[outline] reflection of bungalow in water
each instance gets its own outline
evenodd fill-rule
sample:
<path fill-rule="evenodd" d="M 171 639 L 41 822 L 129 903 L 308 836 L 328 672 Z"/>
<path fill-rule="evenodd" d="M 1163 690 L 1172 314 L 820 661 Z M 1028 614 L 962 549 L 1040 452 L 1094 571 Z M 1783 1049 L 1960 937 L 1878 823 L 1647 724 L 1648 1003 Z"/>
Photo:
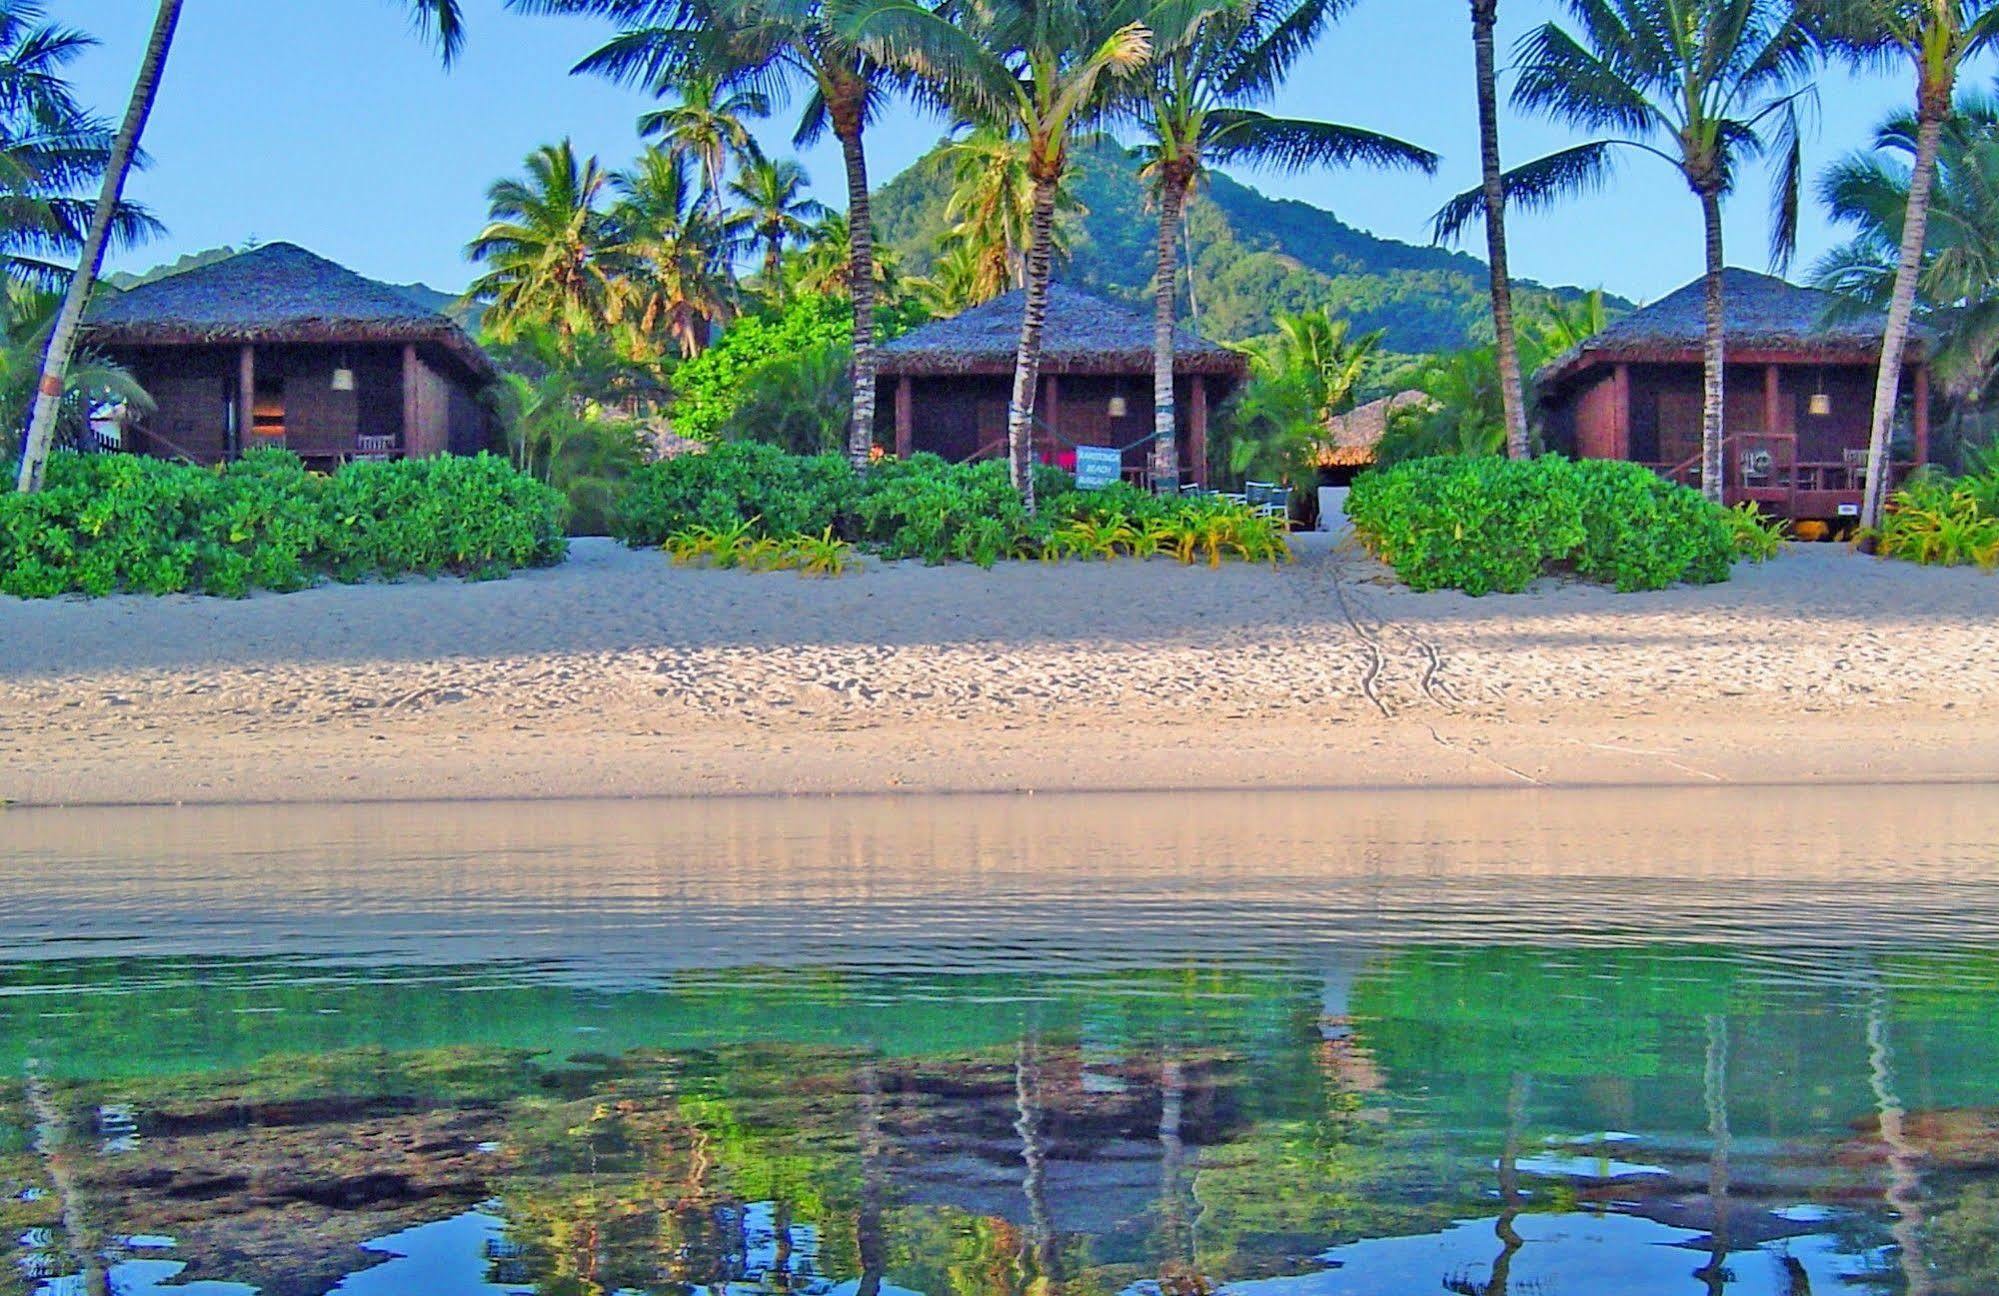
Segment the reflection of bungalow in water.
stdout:
<path fill-rule="evenodd" d="M 1025 294 L 1014 291 L 948 320 L 935 322 L 883 345 L 880 368 L 884 386 L 877 440 L 891 441 L 898 456 L 927 451 L 957 462 L 1006 456 L 1007 422 Z M 1150 440 L 1153 430 L 1153 320 L 1146 314 L 1057 285 L 1051 288 L 1035 439 L 1038 460 L 1074 470 L 1077 446 L 1122 449 L 1125 479 L 1149 485 Z M 1182 330 L 1176 344 L 1176 388 L 1182 474 L 1205 485 L 1208 429 L 1212 411 L 1242 383 L 1248 364 L 1241 354 Z"/>
<path fill-rule="evenodd" d="M 158 406 L 124 430 L 126 450 L 212 465 L 258 447 L 288 448 L 317 467 L 328 467 L 351 458 L 471 453 L 487 448 L 490 417 L 477 395 L 495 377 L 493 363 L 459 326 L 398 288 L 370 280 L 296 246 L 279 242 L 170 276 L 95 302 L 86 320 L 86 342 L 131 370 Z"/>
<path fill-rule="evenodd" d="M 1727 502 L 1753 501 L 1768 511 L 1787 518 L 1830 520 L 1857 514 L 1861 500 L 1876 378 L 1886 321 L 1877 315 L 1843 322 L 1829 320 L 1830 295 L 1749 271 L 1728 270 L 1724 294 L 1727 346 L 1724 468 Z M 1688 485 L 1699 485 L 1703 412 L 1704 286 L 1698 281 L 1618 321 L 1542 371 L 1539 384 L 1550 446 L 1581 458 L 1634 460 Z M 1912 339 L 1903 389 L 1906 401 L 1894 456 L 1898 476 L 1927 461 L 1930 418 L 1926 338 Z"/>

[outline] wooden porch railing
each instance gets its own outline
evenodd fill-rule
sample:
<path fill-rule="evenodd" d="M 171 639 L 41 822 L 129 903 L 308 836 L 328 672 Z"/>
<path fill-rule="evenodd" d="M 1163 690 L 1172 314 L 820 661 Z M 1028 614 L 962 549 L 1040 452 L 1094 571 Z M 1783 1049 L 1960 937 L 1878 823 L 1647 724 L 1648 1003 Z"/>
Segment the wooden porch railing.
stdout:
<path fill-rule="evenodd" d="M 1801 494 L 1859 494 L 1864 490 L 1866 470 L 1865 452 L 1850 452 L 1840 461 L 1799 461 L 1797 435 L 1792 433 L 1746 432 L 1728 435 L 1722 443 L 1723 497 L 1731 503 L 1747 499 L 1780 505 L 1788 516 L 1796 516 Z M 1697 489 L 1702 485 L 1702 454 L 1698 454 L 1678 463 L 1649 463 L 1645 465 L 1672 481 Z M 1904 460 L 1889 464 L 1891 487 L 1905 479 L 1917 466 Z"/>

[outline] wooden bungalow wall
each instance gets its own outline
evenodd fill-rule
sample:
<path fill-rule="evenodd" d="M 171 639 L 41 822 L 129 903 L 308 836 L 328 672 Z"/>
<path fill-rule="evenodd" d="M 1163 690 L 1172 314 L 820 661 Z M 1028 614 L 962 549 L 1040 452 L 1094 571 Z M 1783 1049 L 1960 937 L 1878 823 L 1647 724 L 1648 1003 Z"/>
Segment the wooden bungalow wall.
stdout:
<path fill-rule="evenodd" d="M 1584 458 L 1627 459 L 1645 463 L 1678 464 L 1698 455 L 1704 392 L 1699 366 L 1632 364 L 1620 370 L 1607 366 L 1550 412 L 1548 430 L 1551 443 Z M 1725 388 L 1725 425 L 1728 435 L 1774 431 L 1798 436 L 1798 457 L 1805 461 L 1837 462 L 1845 450 L 1865 447 L 1869 434 L 1874 374 L 1872 368 L 1850 365 L 1778 366 L 1775 407 L 1771 407 L 1768 367 L 1740 365 L 1728 369 Z M 1818 417 L 1809 413 L 1810 398 L 1822 389 L 1832 399 L 1833 413 Z"/>
<path fill-rule="evenodd" d="M 361 437 L 390 437 L 410 456 L 476 452 L 489 448 L 489 418 L 467 373 L 447 356 L 397 344 L 341 345 L 263 345 L 254 348 L 254 381 L 266 400 L 277 395 L 283 411 L 283 446 L 308 460 L 333 461 L 358 453 Z M 140 421 L 127 446 L 136 452 L 213 464 L 228 457 L 230 423 L 241 420 L 237 399 L 241 387 L 242 347 L 238 345 L 111 348 L 112 357 L 128 366 L 159 407 Z M 355 373 L 354 391 L 334 391 L 333 372 L 344 364 Z M 246 426 L 238 437 L 238 449 L 255 448 L 260 442 Z"/>
<path fill-rule="evenodd" d="M 911 378 L 907 400 L 913 451 L 935 453 L 948 460 L 963 461 L 1005 442 L 1012 378 L 995 374 Z M 1037 420 L 1071 445 L 1128 447 L 1149 437 L 1154 422 L 1151 376 L 1045 375 L 1036 410 Z M 1197 378 L 1181 378 L 1175 385 L 1182 464 L 1192 468 Z M 894 447 L 899 378 L 889 377 L 878 402 L 877 439 L 887 447 Z M 1228 380 L 1207 378 L 1209 408 L 1220 401 Z M 1140 468 L 1149 456 L 1149 444 L 1127 451 L 1127 468 Z M 1128 410 L 1123 417 L 1111 416 L 1111 400 L 1122 395 Z"/>

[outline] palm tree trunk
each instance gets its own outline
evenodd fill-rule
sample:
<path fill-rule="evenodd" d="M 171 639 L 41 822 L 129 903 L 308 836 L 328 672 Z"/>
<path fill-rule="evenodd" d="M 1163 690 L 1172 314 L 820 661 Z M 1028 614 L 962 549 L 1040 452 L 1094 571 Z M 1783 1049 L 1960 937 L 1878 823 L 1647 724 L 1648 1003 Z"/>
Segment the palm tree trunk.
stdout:
<path fill-rule="evenodd" d="M 1031 517 L 1036 510 L 1033 479 L 1033 435 L 1037 391 L 1042 360 L 1041 345 L 1048 304 L 1052 237 L 1058 178 L 1037 176 L 1034 182 L 1033 201 L 1026 261 L 1026 299 L 1017 359 L 1014 390 L 1009 411 L 1009 446 L 1014 482 Z"/>
<path fill-rule="evenodd" d="M 1716 503 L 1724 502 L 1725 350 L 1723 283 L 1724 253 L 1720 198 L 1717 192 L 1703 192 L 1701 196 L 1706 234 L 1705 332 L 1704 389 L 1701 468 L 1703 494 Z"/>
<path fill-rule="evenodd" d="M 113 145 L 78 267 L 70 282 L 46 352 L 19 469 L 17 488 L 26 494 L 40 490 L 57 414 L 82 317 L 105 258 L 112 227 L 137 148 L 149 117 L 182 8 L 182 0 L 162 0 L 125 118 Z"/>
<path fill-rule="evenodd" d="M 1925 86 L 1921 95 L 1917 153 L 1912 173 L 1900 253 L 1876 386 L 1861 521 L 1862 528 L 1878 528 L 1884 512 L 1890 473 L 1889 444 L 1899 402 L 1901 379 L 1926 238 L 1930 201 L 1941 140 L 1951 97 L 1947 90 L 1940 98 Z"/>
<path fill-rule="evenodd" d="M 1155 429 L 1152 462 L 1155 488 L 1177 490 L 1178 464 L 1178 426 L 1175 393 L 1175 333 L 1177 322 L 1177 239 L 1186 190 L 1183 178 L 1172 168 L 1163 168 L 1155 291 L 1154 381 Z"/>
<path fill-rule="evenodd" d="M 875 435 L 877 384 L 877 363 L 874 320 L 876 289 L 874 237 L 864 142 L 864 125 L 861 102 L 837 104 L 834 109 L 834 126 L 842 148 L 847 177 L 849 204 L 849 286 L 854 315 L 852 329 L 852 417 L 848 440 L 849 459 L 857 469 L 865 469 L 871 460 Z"/>
<path fill-rule="evenodd" d="M 1529 458 L 1530 450 L 1518 340 L 1515 331 L 1505 219 L 1506 199 L 1501 160 L 1496 82 L 1495 32 L 1498 0 L 1471 0 L 1476 59 L 1486 233 L 1491 277 L 1491 301 L 1508 457 L 1517 461 Z"/>

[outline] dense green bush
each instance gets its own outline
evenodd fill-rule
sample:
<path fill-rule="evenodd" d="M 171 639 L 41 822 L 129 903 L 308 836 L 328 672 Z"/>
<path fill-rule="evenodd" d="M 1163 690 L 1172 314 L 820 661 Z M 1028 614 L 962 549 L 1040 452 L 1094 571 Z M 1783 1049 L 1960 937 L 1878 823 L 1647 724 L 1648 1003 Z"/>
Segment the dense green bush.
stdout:
<path fill-rule="evenodd" d="M 347 581 L 414 573 L 486 576 L 559 561 L 565 551 L 561 495 L 490 456 L 352 464 L 329 476 L 310 473 L 287 452 L 265 450 L 215 470 L 126 455 L 58 455 L 51 459 L 45 489 L 36 495 L 0 494 L 0 593 L 32 598 L 77 593 L 95 596 L 121 591 L 241 596 L 254 589 L 292 592 L 327 577 Z"/>
<path fill-rule="evenodd" d="M 1989 570 L 1999 568 L 1999 452 L 1973 458 L 1971 473 L 1955 478 L 1932 472 L 1919 473 L 1892 496 L 1881 527 L 1871 537 L 1880 556 L 1945 567 L 1973 565 Z"/>
<path fill-rule="evenodd" d="M 644 466 L 632 475 L 620 504 L 613 534 L 628 545 L 651 547 L 663 544 L 670 536 L 694 527 L 719 528 L 750 521 L 765 535 L 816 535 L 846 519 L 859 492 L 860 478 L 840 455 L 797 456 L 775 446 L 730 442 L 701 453 L 681 455 Z"/>
<path fill-rule="evenodd" d="M 700 442 L 717 439 L 743 399 L 747 385 L 766 367 L 787 361 L 819 347 L 843 344 L 852 338 L 852 306 L 841 297 L 809 295 L 731 322 L 714 345 L 680 365 L 673 374 L 671 417 L 675 433 Z M 919 307 L 883 307 L 876 312 L 877 336 L 884 341 L 899 335 L 924 319 Z"/>
<path fill-rule="evenodd" d="M 982 566 L 1017 557 L 1106 557 L 1167 552 L 1208 557 L 1275 558 L 1283 525 L 1259 520 L 1248 510 L 1215 502 L 1153 497 L 1121 484 L 1099 492 L 1077 492 L 1069 475 L 1045 467 L 1035 470 L 1040 516 L 1030 518 L 1003 462 L 953 464 L 928 453 L 877 464 L 863 476 L 838 456 L 797 457 L 763 444 L 730 443 L 647 467 L 635 476 L 619 519 L 618 536 L 631 546 L 664 546 L 708 554 L 718 539 L 740 547 L 758 540 L 837 539 L 893 560 L 914 559 L 934 564 L 965 560 Z"/>
<path fill-rule="evenodd" d="M 1347 509 L 1363 542 L 1415 590 L 1458 589 L 1474 595 L 1519 591 L 1549 570 L 1567 569 L 1627 592 L 1726 580 L 1738 555 L 1735 528 L 1724 509 L 1636 464 L 1545 457 L 1520 463 L 1492 457 L 1439 457 L 1412 461 L 1367 473 L 1355 482 Z"/>

